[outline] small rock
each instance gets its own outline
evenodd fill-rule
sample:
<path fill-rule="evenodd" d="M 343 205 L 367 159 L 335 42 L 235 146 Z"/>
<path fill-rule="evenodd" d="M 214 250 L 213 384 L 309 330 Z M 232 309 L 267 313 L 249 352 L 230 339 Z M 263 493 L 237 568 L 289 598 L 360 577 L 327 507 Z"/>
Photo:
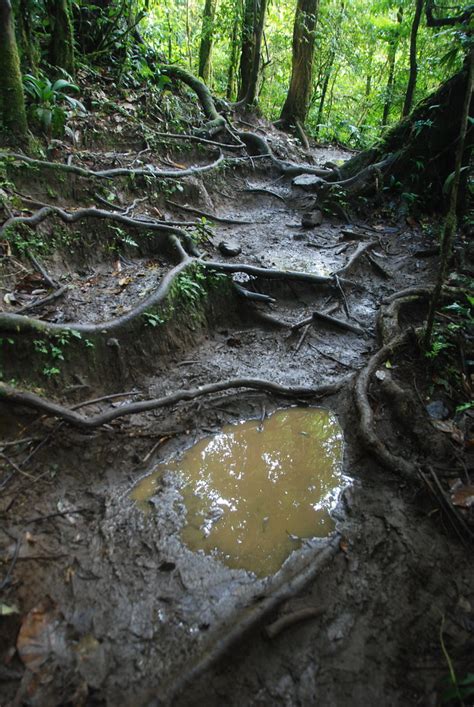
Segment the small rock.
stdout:
<path fill-rule="evenodd" d="M 305 174 L 297 176 L 293 179 L 292 184 L 296 186 L 300 187 L 308 191 L 311 191 L 315 188 L 322 184 L 325 180 L 315 175 L 309 174 Z"/>
<path fill-rule="evenodd" d="M 437 400 L 429 403 L 426 408 L 428 414 L 431 419 L 439 420 L 443 420 L 449 417 L 449 410 L 443 401 Z"/>
<path fill-rule="evenodd" d="M 322 224 L 323 218 L 323 214 L 319 209 L 315 209 L 315 210 L 307 212 L 303 214 L 301 223 L 303 227 L 308 228 L 313 228 Z"/>
<path fill-rule="evenodd" d="M 293 235 L 293 239 L 296 241 L 302 241 L 307 239 L 307 237 L 306 233 L 302 232 L 297 232 Z"/>
<path fill-rule="evenodd" d="M 242 249 L 237 243 L 233 242 L 226 241 L 222 241 L 218 244 L 218 248 L 222 255 L 229 257 L 234 257 L 240 254 Z"/>

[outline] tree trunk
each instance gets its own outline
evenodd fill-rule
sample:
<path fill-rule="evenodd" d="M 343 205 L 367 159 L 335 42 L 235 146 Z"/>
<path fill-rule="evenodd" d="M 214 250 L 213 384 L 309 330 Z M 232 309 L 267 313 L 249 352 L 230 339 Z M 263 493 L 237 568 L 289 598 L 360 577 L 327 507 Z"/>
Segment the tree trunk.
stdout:
<path fill-rule="evenodd" d="M 235 5 L 235 13 L 232 30 L 231 43 L 231 47 L 227 77 L 226 98 L 229 100 L 233 100 L 237 92 L 236 89 L 236 74 L 239 43 L 239 27 L 241 22 L 242 4 L 242 0 L 236 0 Z"/>
<path fill-rule="evenodd" d="M 390 40 L 389 45 L 388 56 L 389 72 L 386 89 L 386 93 L 382 121 L 382 126 L 387 126 L 389 115 L 393 100 L 393 90 L 395 71 L 396 54 L 398 46 L 400 34 L 400 28 L 403 17 L 403 10 L 401 7 L 397 15 L 397 20 L 399 27 L 393 31 L 393 35 Z"/>
<path fill-rule="evenodd" d="M 53 19 L 53 27 L 49 49 L 50 57 L 50 63 L 54 66 L 63 69 L 73 76 L 75 68 L 74 45 L 74 36 L 70 0 L 49 0 L 50 14 Z"/>
<path fill-rule="evenodd" d="M 402 117 L 406 116 L 410 113 L 413 101 L 413 98 L 416 86 L 418 69 L 417 60 L 417 36 L 423 8 L 424 0 L 416 0 L 416 8 L 411 30 L 410 45 L 410 71 L 406 94 L 402 113 Z"/>
<path fill-rule="evenodd" d="M 217 0 L 205 0 L 205 5 L 203 13 L 202 23 L 201 38 L 199 54 L 199 66 L 198 75 L 203 78 L 204 82 L 208 84 L 210 79 L 211 71 L 211 61 L 213 38 L 214 22 Z"/>
<path fill-rule="evenodd" d="M 319 0 L 297 0 L 293 34 L 292 53 L 292 71 L 289 89 L 281 114 L 280 119 L 284 124 L 288 125 L 300 123 L 304 125 L 307 115 L 311 87 L 315 38 L 315 30 L 319 5 Z"/>
<path fill-rule="evenodd" d="M 388 130 L 383 139 L 372 148 L 364 151 L 346 162 L 340 170 L 341 180 L 337 183 L 352 196 L 366 193 L 394 184 L 396 189 L 416 195 L 418 205 L 427 209 L 440 210 L 445 204 L 446 181 L 454 173 L 456 148 L 461 130 L 461 119 L 468 78 L 468 71 L 466 67 L 440 86 L 438 90 L 418 104 L 411 114 Z M 474 127 L 469 123 L 463 165 L 468 165 L 473 144 L 470 137 L 474 131 Z M 460 205 L 464 201 L 466 185 L 462 184 L 459 199 Z M 473 115 L 472 102 L 469 116 Z"/>
<path fill-rule="evenodd" d="M 0 0 L 0 66 L 2 70 L 2 79 L 0 83 L 0 145 L 17 146 L 23 146 L 27 144 L 27 124 L 23 90 L 18 51 L 16 42 L 13 15 L 10 0 Z"/>
<path fill-rule="evenodd" d="M 267 0 L 246 0 L 242 36 L 242 50 L 240 66 L 240 75 L 241 79 L 238 100 L 243 102 L 247 105 L 251 105 L 255 104 L 257 96 L 258 80 L 260 65 L 262 38 L 267 4 Z"/>
<path fill-rule="evenodd" d="M 33 20 L 27 0 L 14 0 L 12 3 L 15 20 L 17 46 L 22 69 L 24 73 L 28 73 L 37 74 L 37 67 L 38 63 L 39 49 L 33 26 Z"/>

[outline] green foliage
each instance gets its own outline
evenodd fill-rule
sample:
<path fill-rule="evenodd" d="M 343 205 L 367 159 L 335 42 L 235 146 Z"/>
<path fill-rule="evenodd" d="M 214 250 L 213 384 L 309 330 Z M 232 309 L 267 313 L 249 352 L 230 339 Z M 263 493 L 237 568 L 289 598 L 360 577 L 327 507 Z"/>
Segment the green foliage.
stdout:
<path fill-rule="evenodd" d="M 29 114 L 49 137 L 61 137 L 64 133 L 67 119 L 72 114 L 78 112 L 86 113 L 84 105 L 77 99 L 69 95 L 66 91 L 79 91 L 79 87 L 65 79 L 58 79 L 54 83 L 44 75 L 34 76 L 29 74 L 24 77 L 24 90 L 29 99 Z"/>
<path fill-rule="evenodd" d="M 463 297 L 448 305 L 443 307 L 434 325 L 431 347 L 425 354 L 426 358 L 430 361 L 433 368 L 433 380 L 435 384 L 443 387 L 447 393 L 451 395 L 457 400 L 462 400 L 468 393 L 468 386 L 462 364 L 468 367 L 472 365 L 472 361 L 464 360 L 464 351 L 469 351 L 469 339 L 474 323 L 473 310 L 474 298 L 468 293 L 472 291 L 473 282 L 466 279 L 462 281 L 462 287 L 465 291 Z M 459 411 L 469 409 L 470 401 L 466 405 L 460 404 Z"/>
<path fill-rule="evenodd" d="M 156 327 L 165 323 L 164 317 L 158 314 L 150 312 L 145 312 L 143 315 L 146 321 L 146 326 Z"/>
<path fill-rule="evenodd" d="M 74 341 L 82 343 L 87 348 L 94 348 L 94 343 L 88 339 L 83 339 L 81 333 L 72 329 L 64 329 L 62 331 L 33 340 L 33 345 L 34 351 L 44 359 L 44 365 L 42 371 L 43 375 L 49 378 L 60 374 L 60 363 L 65 361 L 65 351 Z"/>

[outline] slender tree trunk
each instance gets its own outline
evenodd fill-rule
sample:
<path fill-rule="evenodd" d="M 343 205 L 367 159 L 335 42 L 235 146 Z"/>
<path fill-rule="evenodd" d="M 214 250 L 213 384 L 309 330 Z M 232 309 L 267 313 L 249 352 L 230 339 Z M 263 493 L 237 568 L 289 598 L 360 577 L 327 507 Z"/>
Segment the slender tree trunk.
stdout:
<path fill-rule="evenodd" d="M 191 40 L 190 17 L 190 11 L 189 0 L 186 0 L 186 35 L 188 58 L 188 62 L 191 72 L 193 68 L 193 60 L 191 46 Z"/>
<path fill-rule="evenodd" d="M 199 55 L 199 64 L 198 75 L 203 78 L 205 83 L 209 83 L 211 72 L 211 61 L 213 38 L 214 23 L 217 0 L 205 0 L 205 4 L 203 14 L 200 46 Z"/>
<path fill-rule="evenodd" d="M 399 27 L 393 32 L 393 36 L 389 43 L 388 57 L 389 71 L 387 82 L 386 91 L 382 121 L 382 126 L 387 126 L 389 115 L 393 100 L 393 91 L 395 71 L 396 54 L 398 46 L 400 34 L 400 27 L 403 17 L 403 9 L 400 7 L 397 17 Z"/>
<path fill-rule="evenodd" d="M 0 145 L 26 145 L 28 141 L 27 134 L 27 124 L 23 90 L 18 51 L 16 41 L 12 8 L 10 0 L 0 0 L 0 65 L 2 72 L 2 78 L 0 82 Z"/>
<path fill-rule="evenodd" d="M 231 43 L 231 48 L 227 76 L 226 98 L 229 100 L 233 100 L 237 92 L 236 89 L 236 75 L 238 54 L 239 42 L 239 27 L 241 22 L 242 6 L 242 0 L 236 0 L 235 5 L 235 14 L 232 28 Z"/>
<path fill-rule="evenodd" d="M 336 52 L 334 48 L 330 54 L 324 76 L 316 124 L 315 133 L 317 136 L 319 132 L 319 127 L 322 123 L 323 117 L 323 113 L 330 79 L 333 69 L 336 56 Z M 338 46 L 344 15 L 345 3 L 341 1 L 340 12 L 334 38 L 334 46 Z"/>
<path fill-rule="evenodd" d="M 402 112 L 402 117 L 406 116 L 410 113 L 413 101 L 413 98 L 416 86 L 418 69 L 417 60 L 417 36 L 423 8 L 424 0 L 416 0 L 416 8 L 411 30 L 410 43 L 410 71 L 406 94 Z"/>
<path fill-rule="evenodd" d="M 50 0 L 49 5 L 51 17 L 53 18 L 53 27 L 49 49 L 50 53 L 50 62 L 53 66 L 61 68 L 73 76 L 75 67 L 74 36 L 70 0 Z"/>
<path fill-rule="evenodd" d="M 319 6 L 319 0 L 297 0 L 293 33 L 292 54 L 292 71 L 289 89 L 281 114 L 280 119 L 286 125 L 301 123 L 299 124 L 304 125 L 307 115 L 311 88 L 315 38 L 315 30 Z"/>
<path fill-rule="evenodd" d="M 331 65 L 331 69 L 327 71 L 325 76 L 323 82 L 320 100 L 318 111 L 316 129 L 316 134 L 318 134 L 322 121 L 323 114 L 327 92 L 330 78 L 332 69 Z"/>
<path fill-rule="evenodd" d="M 244 18 L 242 36 L 242 50 L 240 66 L 240 89 L 238 99 L 244 102 L 248 105 L 252 105 L 256 103 L 261 54 L 261 49 L 265 17 L 267 4 L 267 0 L 246 0 L 245 5 Z"/>

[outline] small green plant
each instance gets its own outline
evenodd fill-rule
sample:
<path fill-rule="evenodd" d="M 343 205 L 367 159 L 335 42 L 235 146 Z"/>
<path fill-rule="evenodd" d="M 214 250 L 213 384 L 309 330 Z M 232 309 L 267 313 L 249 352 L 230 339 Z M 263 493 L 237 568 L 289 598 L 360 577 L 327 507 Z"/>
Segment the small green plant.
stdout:
<path fill-rule="evenodd" d="M 120 245 L 126 245 L 130 247 L 138 248 L 138 244 L 132 237 L 127 234 L 125 230 L 118 226 L 109 225 L 109 229 L 113 231 L 115 235 L 113 243 L 109 246 L 109 250 L 116 252 L 120 249 Z"/>
<path fill-rule="evenodd" d="M 48 360 L 42 370 L 43 375 L 50 378 L 60 373 L 59 362 L 65 362 L 64 349 L 71 344 L 74 339 L 82 341 L 86 347 L 94 347 L 93 342 L 88 339 L 83 340 L 80 332 L 72 329 L 65 329 L 51 335 L 47 335 L 43 338 L 33 340 L 33 347 L 36 352 Z"/>
<path fill-rule="evenodd" d="M 149 312 L 145 312 L 143 315 L 146 321 L 146 326 L 156 327 L 165 323 L 165 320 L 160 315 L 153 313 Z"/>
<path fill-rule="evenodd" d="M 61 137 L 65 131 L 67 119 L 72 112 L 87 113 L 83 104 L 77 99 L 69 95 L 66 91 L 79 91 L 79 87 L 65 79 L 58 79 L 54 83 L 44 75 L 37 76 L 27 75 L 24 78 L 24 87 L 30 103 L 29 110 L 30 114 L 38 123 L 48 137 Z"/>

